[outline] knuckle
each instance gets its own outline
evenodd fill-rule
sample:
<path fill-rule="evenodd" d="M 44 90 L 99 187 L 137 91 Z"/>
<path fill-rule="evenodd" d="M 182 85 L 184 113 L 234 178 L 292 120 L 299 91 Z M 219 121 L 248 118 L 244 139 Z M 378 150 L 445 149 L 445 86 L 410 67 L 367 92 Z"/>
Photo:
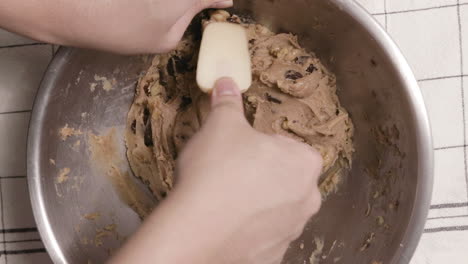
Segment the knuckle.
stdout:
<path fill-rule="evenodd" d="M 164 35 L 161 41 L 161 37 L 159 36 L 157 41 L 156 42 L 152 41 L 147 45 L 152 48 L 151 52 L 163 53 L 167 53 L 175 49 L 177 46 L 182 36 L 181 34 L 172 32 L 168 32 L 170 33 Z M 155 46 L 154 43 L 159 43 L 161 44 Z"/>
<path fill-rule="evenodd" d="M 293 231 L 288 238 L 288 242 L 291 242 L 297 239 L 302 235 L 304 228 L 304 223 L 300 223 Z"/>
<path fill-rule="evenodd" d="M 321 204 L 321 195 L 318 189 L 319 188 L 314 188 L 311 192 L 309 196 L 306 200 L 304 204 L 305 205 L 305 209 L 306 217 L 309 218 L 315 214 L 320 210 Z"/>
<path fill-rule="evenodd" d="M 321 168 L 323 165 L 323 159 L 320 153 L 314 149 L 312 147 L 311 149 L 311 153 L 310 158 L 314 164 Z"/>

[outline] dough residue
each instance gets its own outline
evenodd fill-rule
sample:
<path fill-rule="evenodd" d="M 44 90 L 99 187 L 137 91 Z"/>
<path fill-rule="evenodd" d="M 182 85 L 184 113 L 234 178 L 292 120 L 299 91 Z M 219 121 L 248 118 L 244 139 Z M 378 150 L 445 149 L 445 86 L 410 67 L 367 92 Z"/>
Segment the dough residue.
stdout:
<path fill-rule="evenodd" d="M 97 212 L 93 213 L 85 214 L 83 217 L 88 220 L 95 220 L 99 219 L 101 215 L 100 214 L 99 212 Z"/>
<path fill-rule="evenodd" d="M 324 246 L 324 240 L 317 237 L 316 238 L 315 236 L 314 241 L 316 247 L 314 251 L 311 254 L 309 258 L 309 263 L 312 264 L 319 264 L 321 258 L 320 257 L 320 256 L 322 253 Z"/>
<path fill-rule="evenodd" d="M 70 137 L 72 136 L 76 136 L 81 135 L 83 134 L 81 130 L 73 128 L 68 126 L 68 124 L 64 124 L 66 125 L 60 129 L 59 132 L 60 137 L 62 141 L 64 141 Z"/>
<path fill-rule="evenodd" d="M 64 168 L 59 171 L 59 175 L 57 177 L 56 182 L 60 184 L 66 182 L 69 178 L 70 168 Z"/>
<path fill-rule="evenodd" d="M 101 83 L 102 87 L 103 90 L 107 92 L 113 89 L 114 85 L 116 84 L 116 80 L 114 79 L 109 80 L 107 77 L 106 77 L 95 75 L 94 78 L 94 80 Z M 96 83 L 92 83 L 90 88 L 92 92 L 93 91 L 94 91 L 97 85 Z"/>
<path fill-rule="evenodd" d="M 246 29 L 252 63 L 253 81 L 251 88 L 243 95 L 246 118 L 255 129 L 264 133 L 283 135 L 314 147 L 320 152 L 324 160 L 324 174 L 321 185 L 321 192 L 325 196 L 334 191 L 341 180 L 341 168 L 350 166 L 353 149 L 352 139 L 354 128 L 348 113 L 341 105 L 336 94 L 337 89 L 335 76 L 323 65 L 316 55 L 302 48 L 295 35 L 286 33 L 276 34 L 265 27 L 245 18 L 230 14 L 225 11 L 217 11 L 212 14 L 210 19 L 202 21 L 204 26 L 214 21 L 221 21 L 240 24 Z M 134 174 L 147 184 L 155 197 L 159 200 L 163 199 L 173 187 L 175 163 L 178 155 L 188 141 L 200 128 L 209 113 L 210 103 L 209 96 L 202 93 L 196 84 L 195 75 L 197 56 L 200 41 L 196 34 L 188 33 L 175 50 L 169 53 L 155 56 L 150 67 L 138 83 L 135 99 L 128 115 L 126 135 L 127 155 Z"/>
<path fill-rule="evenodd" d="M 88 145 L 91 156 L 91 160 L 95 163 L 96 168 L 100 169 L 102 173 L 106 174 L 115 188 L 121 199 L 128 205 L 141 217 L 147 216 L 152 210 L 155 204 L 155 201 L 151 200 L 135 182 L 133 178 L 126 170 L 122 169 L 122 164 L 126 163 L 118 154 L 119 144 L 117 137 L 115 128 L 111 128 L 107 133 L 103 133 L 103 135 L 96 135 L 92 133 L 88 133 Z"/>
<path fill-rule="evenodd" d="M 120 240 L 120 235 L 117 233 L 115 224 L 110 224 L 100 229 L 96 229 L 96 234 L 94 238 L 94 243 L 96 247 L 99 247 L 103 245 L 103 240 L 108 237 L 115 236 L 116 240 Z"/>

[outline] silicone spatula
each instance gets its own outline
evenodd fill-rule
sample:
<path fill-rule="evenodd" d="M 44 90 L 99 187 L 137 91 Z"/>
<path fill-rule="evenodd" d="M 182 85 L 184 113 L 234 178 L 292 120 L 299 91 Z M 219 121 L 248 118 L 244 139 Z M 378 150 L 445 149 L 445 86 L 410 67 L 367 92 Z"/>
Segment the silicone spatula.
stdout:
<path fill-rule="evenodd" d="M 197 72 L 197 81 L 198 85 L 203 92 L 211 93 L 216 81 L 224 77 L 232 78 L 239 88 L 241 92 L 247 91 L 251 85 L 252 81 L 251 64 L 246 31 L 242 26 L 236 24 L 223 22 L 216 22 L 208 25 L 204 31 L 199 54 Z"/>

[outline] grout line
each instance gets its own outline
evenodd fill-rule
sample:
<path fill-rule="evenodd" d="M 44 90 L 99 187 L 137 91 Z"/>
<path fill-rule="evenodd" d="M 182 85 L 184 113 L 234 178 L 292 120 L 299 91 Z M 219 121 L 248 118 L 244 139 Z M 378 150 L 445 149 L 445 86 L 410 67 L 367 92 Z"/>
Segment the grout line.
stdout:
<path fill-rule="evenodd" d="M 432 205 L 431 204 L 430 209 L 440 209 L 453 208 L 468 207 L 468 202 L 464 203 L 458 203 L 440 204 Z"/>
<path fill-rule="evenodd" d="M 452 149 L 459 148 L 464 148 L 468 146 L 464 145 L 459 145 L 457 146 L 450 146 L 444 147 L 434 148 L 435 151 L 440 150 Z"/>
<path fill-rule="evenodd" d="M 385 18 L 384 16 L 385 20 L 385 30 L 388 31 L 388 19 L 387 4 L 387 0 L 384 0 L 384 10 Z"/>
<path fill-rule="evenodd" d="M 468 215 L 457 215 L 455 216 L 447 216 L 435 217 L 431 217 L 427 218 L 427 220 L 431 220 L 444 219 L 462 218 L 468 217 Z"/>
<path fill-rule="evenodd" d="M 18 111 L 12 111 L 4 112 L 0 112 L 0 115 L 14 114 L 25 113 L 29 113 L 33 110 L 20 110 Z"/>
<path fill-rule="evenodd" d="M 422 82 L 435 80 L 439 80 L 448 79 L 457 78 L 468 77 L 468 75 L 463 75 L 463 74 L 461 75 L 455 75 L 447 76 L 433 77 L 429 78 L 419 79 L 418 82 Z"/>
<path fill-rule="evenodd" d="M 38 238 L 39 239 L 32 239 L 16 240 L 0 241 L 0 243 L 18 243 L 33 242 L 42 242 L 42 240 Z"/>
<path fill-rule="evenodd" d="M 4 199 L 2 191 L 3 187 L 2 181 L 0 178 L 0 196 L 1 214 L 1 226 L 2 230 L 5 230 L 5 223 L 4 212 L 5 214 L 4 205 Z M 2 234 L 2 240 L 5 241 L 6 239 L 6 234 L 4 231 Z M 3 251 L 6 252 L 7 250 L 7 243 L 3 244 Z M 5 254 L 5 264 L 9 263 L 8 262 L 8 258 Z"/>
<path fill-rule="evenodd" d="M 463 231 L 468 230 L 468 226 L 452 226 L 448 227 L 444 227 L 436 228 L 424 229 L 424 233 L 433 233 L 451 231 Z"/>
<path fill-rule="evenodd" d="M 0 176 L 0 179 L 25 179 L 28 177 L 26 176 Z"/>
<path fill-rule="evenodd" d="M 14 45 L 0 46 L 0 49 L 13 48 L 23 47 L 34 46 L 45 45 L 49 45 L 46 43 L 30 43 L 28 44 L 18 44 Z"/>
<path fill-rule="evenodd" d="M 468 173 L 467 158 L 466 135 L 466 116 L 465 107 L 464 84 L 464 78 L 462 77 L 460 78 L 461 86 L 461 96 L 462 104 L 463 128 L 464 148 L 464 158 L 465 180 L 465 185 L 466 196 L 468 200 Z M 463 53 L 462 32 L 462 27 L 460 11 L 461 12 L 460 4 L 460 0 L 457 0 L 457 10 L 459 38 L 460 66 L 460 73 L 463 77 Z M 468 214 L 468 210 L 467 208 L 467 212 Z"/>
<path fill-rule="evenodd" d="M 407 10 L 394 11 L 388 12 L 384 11 L 384 13 L 374 13 L 371 15 L 388 15 L 397 14 L 414 12 L 425 11 L 440 9 L 448 8 L 452 7 L 463 6 L 468 5 L 468 3 L 460 3 L 458 4 L 444 5 L 432 7 L 422 8 L 418 8 Z"/>
<path fill-rule="evenodd" d="M 0 230 L 0 233 L 4 233 L 2 234 L 9 233 L 23 233 L 38 232 L 37 228 L 35 227 L 25 227 L 27 228 L 22 228 L 4 229 L 4 228 Z"/>
<path fill-rule="evenodd" d="M 27 254 L 40 253 L 44 253 L 48 252 L 44 249 L 46 248 L 36 248 L 36 249 L 18 250 L 5 251 L 1 252 L 0 253 L 1 254 L 5 255 L 5 260 L 7 255 L 16 255 Z"/>

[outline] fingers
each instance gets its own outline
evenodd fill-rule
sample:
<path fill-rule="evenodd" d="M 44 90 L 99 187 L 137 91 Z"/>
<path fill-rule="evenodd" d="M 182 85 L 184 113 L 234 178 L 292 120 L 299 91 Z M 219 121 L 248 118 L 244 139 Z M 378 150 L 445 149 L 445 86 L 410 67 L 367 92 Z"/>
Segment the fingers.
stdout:
<path fill-rule="evenodd" d="M 322 201 L 322 197 L 320 191 L 317 187 L 318 186 L 313 186 L 310 193 L 309 197 L 305 200 L 304 205 L 304 216 L 307 222 L 312 216 L 313 216 L 318 213 L 320 209 Z"/>
<path fill-rule="evenodd" d="M 319 177 L 322 172 L 323 167 L 323 163 L 324 163 L 322 155 L 313 147 L 307 145 L 310 155 L 309 157 L 310 161 L 314 164 L 314 170 L 313 171 L 317 177 L 317 182 Z"/>
<path fill-rule="evenodd" d="M 185 0 L 177 3 L 185 8 L 185 11 L 169 30 L 167 38 L 168 38 L 168 44 L 165 50 L 168 51 L 174 48 L 182 37 L 185 31 L 195 15 L 207 8 L 227 8 L 233 6 L 233 0 Z"/>

